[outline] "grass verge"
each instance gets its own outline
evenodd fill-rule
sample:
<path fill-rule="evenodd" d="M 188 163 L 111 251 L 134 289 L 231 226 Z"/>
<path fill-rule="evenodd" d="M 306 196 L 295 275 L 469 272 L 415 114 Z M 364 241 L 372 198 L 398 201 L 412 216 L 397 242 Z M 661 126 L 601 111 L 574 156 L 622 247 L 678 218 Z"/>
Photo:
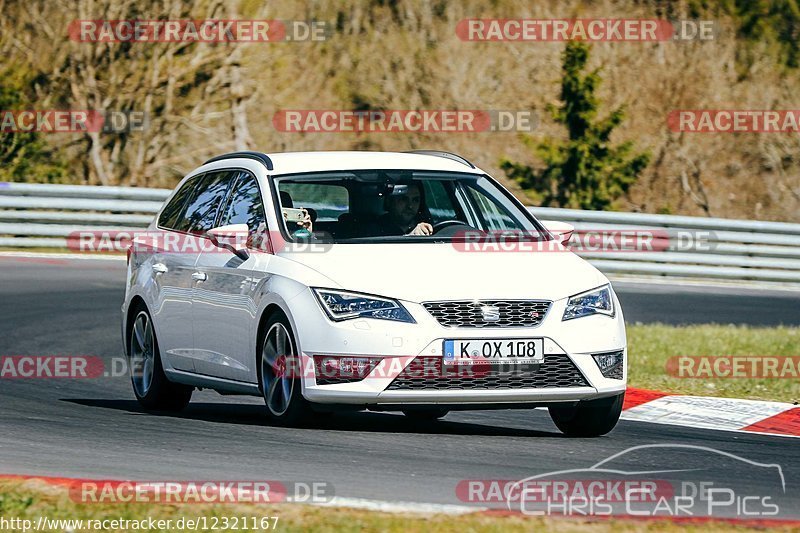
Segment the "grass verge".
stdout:
<path fill-rule="evenodd" d="M 629 358 L 629 386 L 683 394 L 780 401 L 795 403 L 800 402 L 800 380 L 795 377 L 778 378 L 682 378 L 671 376 L 667 371 L 667 362 L 674 356 L 800 356 L 800 327 L 760 327 L 713 325 L 669 326 L 658 324 L 647 325 L 635 324 L 627 327 Z"/>

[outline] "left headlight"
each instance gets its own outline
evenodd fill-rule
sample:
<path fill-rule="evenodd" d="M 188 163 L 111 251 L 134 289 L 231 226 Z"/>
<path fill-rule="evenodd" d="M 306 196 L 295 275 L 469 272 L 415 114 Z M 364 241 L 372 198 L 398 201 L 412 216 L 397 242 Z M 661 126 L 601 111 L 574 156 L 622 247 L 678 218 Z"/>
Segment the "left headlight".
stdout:
<path fill-rule="evenodd" d="M 337 290 L 313 288 L 313 291 L 325 312 L 333 321 L 339 321 L 357 318 L 369 318 L 389 320 L 412 323 L 416 323 L 408 311 L 396 300 L 369 295 Z"/>
<path fill-rule="evenodd" d="M 611 290 L 609 284 L 583 293 L 572 296 L 568 299 L 567 305 L 562 320 L 568 320 L 596 314 L 601 314 L 613 317 L 615 312 Z"/>

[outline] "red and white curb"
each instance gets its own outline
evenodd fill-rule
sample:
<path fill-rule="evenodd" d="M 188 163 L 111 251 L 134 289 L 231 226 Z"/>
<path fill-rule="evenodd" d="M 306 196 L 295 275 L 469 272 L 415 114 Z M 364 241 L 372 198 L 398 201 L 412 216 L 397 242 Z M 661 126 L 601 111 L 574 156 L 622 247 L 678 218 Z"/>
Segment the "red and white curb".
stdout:
<path fill-rule="evenodd" d="M 775 435 L 779 436 L 800 437 L 800 407 L 789 403 L 740 399 L 680 395 L 661 392 L 629 388 L 626 393 L 621 419 L 628 420 L 706 429 Z"/>

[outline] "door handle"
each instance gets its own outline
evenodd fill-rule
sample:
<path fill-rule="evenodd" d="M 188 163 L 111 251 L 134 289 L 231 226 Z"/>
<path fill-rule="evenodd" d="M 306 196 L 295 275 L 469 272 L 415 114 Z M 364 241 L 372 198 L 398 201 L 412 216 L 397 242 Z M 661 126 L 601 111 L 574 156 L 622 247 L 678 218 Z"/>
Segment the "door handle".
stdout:
<path fill-rule="evenodd" d="M 168 272 L 168 267 L 162 263 L 157 263 L 152 265 L 152 269 L 155 274 L 163 274 Z"/>
<path fill-rule="evenodd" d="M 206 281 L 207 279 L 207 274 L 203 272 L 194 272 L 191 276 L 193 280 L 200 282 Z"/>

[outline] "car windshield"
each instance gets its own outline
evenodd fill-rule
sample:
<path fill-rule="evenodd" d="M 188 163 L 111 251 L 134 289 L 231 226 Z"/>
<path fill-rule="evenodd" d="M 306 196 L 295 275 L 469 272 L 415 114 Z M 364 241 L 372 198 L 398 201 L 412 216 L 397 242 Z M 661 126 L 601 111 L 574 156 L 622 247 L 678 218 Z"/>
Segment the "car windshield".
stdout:
<path fill-rule="evenodd" d="M 317 239 L 333 242 L 450 242 L 479 233 L 500 233 L 519 236 L 526 239 L 546 240 L 547 234 L 534 218 L 506 191 L 485 175 L 445 172 L 398 170 L 368 170 L 290 175 L 273 178 L 278 212 L 290 240 Z M 306 215 L 307 211 L 306 225 L 301 221 Z"/>

